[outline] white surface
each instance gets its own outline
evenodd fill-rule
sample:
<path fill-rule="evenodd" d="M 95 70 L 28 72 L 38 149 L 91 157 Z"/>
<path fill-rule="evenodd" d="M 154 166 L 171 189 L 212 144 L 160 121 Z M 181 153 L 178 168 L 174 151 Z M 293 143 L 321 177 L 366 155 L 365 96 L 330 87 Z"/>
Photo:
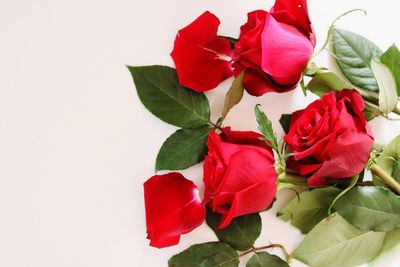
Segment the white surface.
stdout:
<path fill-rule="evenodd" d="M 166 1 L 144 0 L 115 0 L 111 1 L 91 0 L 0 0 L 0 267 L 99 267 L 166 266 L 169 257 L 192 244 L 213 240 L 214 236 L 204 225 L 182 238 L 180 245 L 162 250 L 149 247 L 146 239 L 142 183 L 153 174 L 153 168 L 157 152 L 162 143 L 175 129 L 152 116 L 139 102 L 130 76 L 124 65 L 172 64 L 169 54 L 177 30 L 190 22 L 207 9 L 219 16 L 222 22 L 220 34 L 237 36 L 240 25 L 246 21 L 246 12 L 259 8 L 269 9 L 274 1 L 256 0 L 170 0 Z M 358 14 L 351 15 L 338 22 L 341 27 L 367 35 L 384 49 L 394 42 L 400 43 L 398 31 L 398 2 L 388 0 L 340 0 L 331 1 L 309 0 L 309 9 L 321 46 L 329 24 L 336 16 L 352 8 L 365 8 L 368 12 L 368 17 Z M 300 90 L 285 94 L 269 94 L 257 99 L 245 94 L 244 100 L 227 118 L 226 123 L 235 129 L 256 130 L 256 125 L 252 111 L 255 103 L 261 103 L 271 117 L 277 130 L 279 115 L 304 107 L 310 100 L 303 97 Z M 278 220 L 270 212 L 263 214 L 263 231 L 257 245 L 266 245 L 268 241 L 282 243 L 291 251 L 300 240 L 299 231 Z M 400 132 L 400 122 L 385 122 L 381 120 L 373 123 L 377 141 L 385 143 Z M 221 111 L 223 98 L 230 80 L 208 95 L 215 116 Z M 202 172 L 199 166 L 183 172 L 200 184 Z M 327 53 L 318 58 L 319 65 L 327 65 Z M 400 263 L 392 262 L 393 267 Z M 296 263 L 291 266 L 302 266 Z"/>

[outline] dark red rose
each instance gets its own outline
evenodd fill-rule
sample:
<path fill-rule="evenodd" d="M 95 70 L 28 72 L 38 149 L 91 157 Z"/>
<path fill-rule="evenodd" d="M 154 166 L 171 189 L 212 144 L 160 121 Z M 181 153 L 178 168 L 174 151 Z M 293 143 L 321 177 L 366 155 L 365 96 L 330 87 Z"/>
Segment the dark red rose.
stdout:
<path fill-rule="evenodd" d="M 258 139 L 263 136 L 254 132 L 247 132 L 231 131 L 230 128 L 224 128 L 220 136 L 211 130 L 207 144 L 209 151 L 204 162 L 205 203 L 206 201 L 214 212 L 222 214 L 222 218 L 219 227 L 222 228 L 228 226 L 233 218 L 247 214 L 259 212 L 269 207 L 273 201 L 277 190 L 277 174 L 274 167 L 274 159 L 272 150 L 262 141 Z"/>
<path fill-rule="evenodd" d="M 294 112 L 291 119 L 290 130 L 284 139 L 290 147 L 292 151 L 295 155 L 288 160 L 288 168 L 292 169 L 303 175 L 311 175 L 307 183 L 312 186 L 322 186 L 327 184 L 327 179 L 349 178 L 358 174 L 362 171 L 368 161 L 374 140 L 372 133 L 363 114 L 364 104 L 363 100 L 359 94 L 353 90 L 343 90 L 335 94 L 331 93 L 325 94 L 322 99 L 314 101 L 306 109 Z"/>
<path fill-rule="evenodd" d="M 200 92 L 212 89 L 216 87 L 221 82 L 232 75 L 232 71 L 230 59 L 232 51 L 229 40 L 217 36 L 218 27 L 220 23 L 219 19 L 214 15 L 207 11 L 189 25 L 179 31 L 175 40 L 174 48 L 171 54 L 176 67 L 180 84 L 193 90 Z"/>
<path fill-rule="evenodd" d="M 292 1 L 282 0 L 277 0 L 274 7 L 268 12 L 261 10 L 254 11 L 248 14 L 248 21 L 241 28 L 241 33 L 238 41 L 235 45 L 233 60 L 233 64 L 235 76 L 244 71 L 244 86 L 249 93 L 253 95 L 258 96 L 268 92 L 284 92 L 293 89 L 297 86 L 308 63 L 312 55 L 315 44 L 315 35 L 308 15 L 307 4 L 306 0 L 296 0 Z"/>
<path fill-rule="evenodd" d="M 205 208 L 200 198 L 198 189 L 194 184 L 179 173 L 174 172 L 163 175 L 156 175 L 152 177 L 144 183 L 144 191 L 146 215 L 146 220 L 148 239 L 152 240 L 149 245 L 160 248 L 174 245 L 178 243 L 181 235 L 189 232 L 200 225 L 204 221 L 205 215 Z"/>

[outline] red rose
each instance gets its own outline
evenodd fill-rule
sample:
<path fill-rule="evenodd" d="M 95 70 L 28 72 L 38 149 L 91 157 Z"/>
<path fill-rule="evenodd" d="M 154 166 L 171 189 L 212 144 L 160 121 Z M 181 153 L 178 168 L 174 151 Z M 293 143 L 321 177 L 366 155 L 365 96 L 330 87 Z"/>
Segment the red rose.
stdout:
<path fill-rule="evenodd" d="M 215 88 L 219 83 L 232 75 L 232 71 L 230 59 L 231 53 L 231 48 L 229 40 L 217 36 L 217 32 L 220 21 L 215 15 L 207 11 L 189 25 L 179 31 L 176 37 L 173 51 L 170 53 L 175 63 L 180 84 L 195 91 L 201 92 Z"/>
<path fill-rule="evenodd" d="M 244 70 L 244 86 L 250 94 L 258 96 L 268 92 L 284 92 L 295 88 L 299 82 L 311 56 L 315 45 L 315 37 L 308 14 L 307 3 L 305 0 L 296 0 L 292 1 L 282 0 L 277 0 L 274 6 L 269 13 L 263 10 L 259 10 L 249 13 L 247 23 L 242 26 L 239 41 L 236 43 L 233 57 L 235 72 L 236 76 Z"/>
<path fill-rule="evenodd" d="M 194 183 L 188 180 L 179 173 L 174 172 L 163 175 L 156 175 L 152 177 L 144 183 L 144 190 L 146 214 L 146 221 L 148 237 L 151 240 L 150 245 L 160 248 L 174 245 L 178 243 L 181 235 L 191 231 L 203 223 L 205 216 L 205 208 L 200 198 L 198 190 Z"/>
<path fill-rule="evenodd" d="M 295 88 L 300 80 L 303 72 L 306 68 L 315 46 L 315 37 L 308 14 L 306 0 L 277 0 L 270 12 L 259 10 L 249 13 L 247 23 L 242 26 L 239 39 L 234 48 L 233 57 L 229 41 L 217 35 L 218 27 L 220 22 L 216 16 L 207 11 L 184 29 L 180 30 L 176 38 L 174 48 L 171 54 L 177 69 L 180 84 L 198 92 L 209 90 L 214 88 L 221 82 L 233 74 L 237 76 L 244 70 L 244 77 L 243 84 L 249 94 L 259 96 L 267 92 L 284 92 Z"/>
<path fill-rule="evenodd" d="M 288 168 L 292 169 L 303 175 L 312 175 L 308 180 L 308 184 L 312 186 L 322 186 L 327 184 L 327 179 L 332 178 L 348 178 L 357 175 L 364 169 L 369 157 L 374 141 L 371 131 L 366 121 L 363 113 L 364 103 L 360 95 L 355 90 L 343 90 L 335 94 L 331 93 L 325 94 L 322 99 L 314 101 L 306 109 L 295 112 L 292 116 L 289 133 L 284 138 L 287 143 L 295 154 L 288 162 Z"/>
<path fill-rule="evenodd" d="M 211 130 L 207 144 L 209 151 L 204 163 L 205 202 L 207 202 L 214 212 L 222 214 L 220 228 L 228 226 L 233 218 L 247 214 L 259 212 L 269 207 L 275 196 L 277 189 L 277 174 L 274 168 L 274 159 L 272 150 L 262 141 L 258 139 L 263 136 L 253 132 L 247 132 L 231 131 L 230 128 L 224 128 L 220 136 Z"/>

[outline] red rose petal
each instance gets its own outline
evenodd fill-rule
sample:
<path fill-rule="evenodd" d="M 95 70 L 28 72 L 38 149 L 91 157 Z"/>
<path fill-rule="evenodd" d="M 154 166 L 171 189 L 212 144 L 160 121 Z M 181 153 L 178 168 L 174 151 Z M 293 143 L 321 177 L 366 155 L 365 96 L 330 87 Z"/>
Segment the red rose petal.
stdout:
<path fill-rule="evenodd" d="M 233 143 L 237 144 L 250 145 L 257 146 L 266 149 L 270 150 L 270 147 L 263 141 L 259 139 L 263 137 L 264 136 L 260 134 L 255 132 L 249 131 L 233 131 L 232 132 L 231 127 L 226 127 L 222 129 L 222 132 L 220 136 L 222 141 L 225 142 Z"/>
<path fill-rule="evenodd" d="M 176 37 L 173 51 L 170 53 L 175 63 L 180 84 L 195 91 L 201 92 L 215 88 L 218 84 L 233 74 L 230 60 L 231 52 L 230 42 L 223 38 L 217 36 L 218 27 L 220 23 L 218 17 L 207 11 L 190 24 L 179 31 Z"/>
<path fill-rule="evenodd" d="M 311 23 L 308 12 L 307 1 L 305 0 L 276 0 L 274 7 L 270 10 L 276 20 L 283 23 L 291 25 L 299 29 L 307 36 L 314 31 L 311 26 Z"/>
<path fill-rule="evenodd" d="M 369 159 L 370 151 L 374 141 L 371 137 L 362 133 L 356 133 L 352 131 L 348 131 L 337 138 L 337 141 L 328 152 L 331 160 L 323 162 L 322 166 L 315 174 L 310 177 L 307 181 L 310 186 L 322 186 L 327 184 L 327 178 L 349 178 L 361 172 L 365 167 L 366 163 Z"/>
<path fill-rule="evenodd" d="M 268 150 L 256 147 L 246 147 L 231 156 L 224 177 L 214 195 L 216 196 L 212 206 L 230 206 L 229 211 L 223 214 L 224 216 L 221 222 L 220 228 L 227 226 L 234 217 L 261 211 L 267 208 L 272 202 L 277 190 L 276 179 L 277 175 L 273 165 L 274 159 L 272 155 Z M 226 198 L 225 193 L 234 193 L 234 199 Z M 231 202 L 224 202 L 228 200 Z"/>
<path fill-rule="evenodd" d="M 268 208 L 272 203 L 276 194 L 277 190 L 277 186 L 267 182 L 260 182 L 249 187 L 235 194 L 234 195 L 232 203 L 228 212 L 223 214 L 220 225 L 219 224 L 219 229 L 227 227 L 235 217 L 241 216 L 262 211 Z"/>
<path fill-rule="evenodd" d="M 160 248 L 174 245 L 179 243 L 180 235 L 191 231 L 200 225 L 204 221 L 205 215 L 205 208 L 201 200 L 196 186 L 179 173 L 174 172 L 163 175 L 156 175 L 152 177 L 144 183 L 144 193 L 146 213 L 146 221 L 148 237 L 151 241 L 149 245 Z"/>
<path fill-rule="evenodd" d="M 304 36 L 301 32 L 294 27 L 286 24 L 279 23 L 269 14 L 266 19 L 265 25 L 262 36 L 262 68 L 266 73 L 270 74 L 277 83 L 285 85 L 290 85 L 297 84 L 301 77 L 302 72 L 304 71 L 313 52 L 313 47 L 309 39 Z"/>
<path fill-rule="evenodd" d="M 260 96 L 268 92 L 274 92 L 281 93 L 289 91 L 295 88 L 297 84 L 287 86 L 285 85 L 278 85 L 272 80 L 273 79 L 261 70 L 257 71 L 254 69 L 246 69 L 244 75 L 243 85 L 249 94 L 255 96 Z"/>
<path fill-rule="evenodd" d="M 231 204 L 226 212 L 222 212 L 221 224 L 217 227 L 220 229 L 227 227 L 231 222 L 234 218 L 245 215 L 260 212 L 268 208 L 272 203 L 275 197 L 277 190 L 277 186 L 267 182 L 260 182 L 250 186 L 239 192 L 233 194 L 233 199 L 229 201 Z M 217 197 L 215 201 L 220 201 Z M 224 204 L 223 203 L 216 203 L 218 204 Z"/>
<path fill-rule="evenodd" d="M 261 35 L 263 31 L 266 15 L 267 17 L 268 12 L 261 10 L 257 10 L 252 12 L 248 13 L 248 19 L 246 23 L 241 26 L 241 31 L 238 42 L 235 45 L 233 60 L 236 62 L 238 62 L 241 67 L 239 71 L 234 71 L 237 75 L 240 73 L 242 68 L 248 68 L 259 69 L 261 72 L 261 53 L 262 55 L 261 46 Z"/>

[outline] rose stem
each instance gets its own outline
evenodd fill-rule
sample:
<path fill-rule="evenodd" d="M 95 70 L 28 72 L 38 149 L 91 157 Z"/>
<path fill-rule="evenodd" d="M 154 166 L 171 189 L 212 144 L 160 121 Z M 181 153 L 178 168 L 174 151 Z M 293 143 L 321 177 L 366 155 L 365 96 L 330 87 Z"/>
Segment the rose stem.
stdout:
<path fill-rule="evenodd" d="M 333 185 L 345 186 L 349 185 L 349 181 L 348 183 L 347 179 L 328 179 L 328 185 L 330 185 L 335 186 Z M 366 181 L 364 182 L 358 182 L 354 185 L 359 186 L 373 186 L 373 183 L 370 181 Z"/>
<path fill-rule="evenodd" d="M 214 131 L 215 130 L 217 129 L 222 131 L 222 130 L 221 126 L 218 125 L 210 121 L 209 124 L 209 125 L 213 127 Z"/>
<path fill-rule="evenodd" d="M 253 252 L 255 252 L 254 253 L 258 251 L 267 249 L 274 248 L 276 247 L 281 249 L 285 256 L 287 262 L 290 263 L 291 259 L 290 255 L 289 254 L 283 245 L 279 244 L 271 244 L 266 246 L 255 248 L 257 247 L 254 247 L 251 249 L 239 255 L 239 257 L 241 257 Z"/>
<path fill-rule="evenodd" d="M 382 169 L 382 168 L 375 164 L 370 169 L 372 173 L 376 175 L 382 180 L 389 186 L 399 194 L 400 194 L 400 184 L 392 177 Z"/>

